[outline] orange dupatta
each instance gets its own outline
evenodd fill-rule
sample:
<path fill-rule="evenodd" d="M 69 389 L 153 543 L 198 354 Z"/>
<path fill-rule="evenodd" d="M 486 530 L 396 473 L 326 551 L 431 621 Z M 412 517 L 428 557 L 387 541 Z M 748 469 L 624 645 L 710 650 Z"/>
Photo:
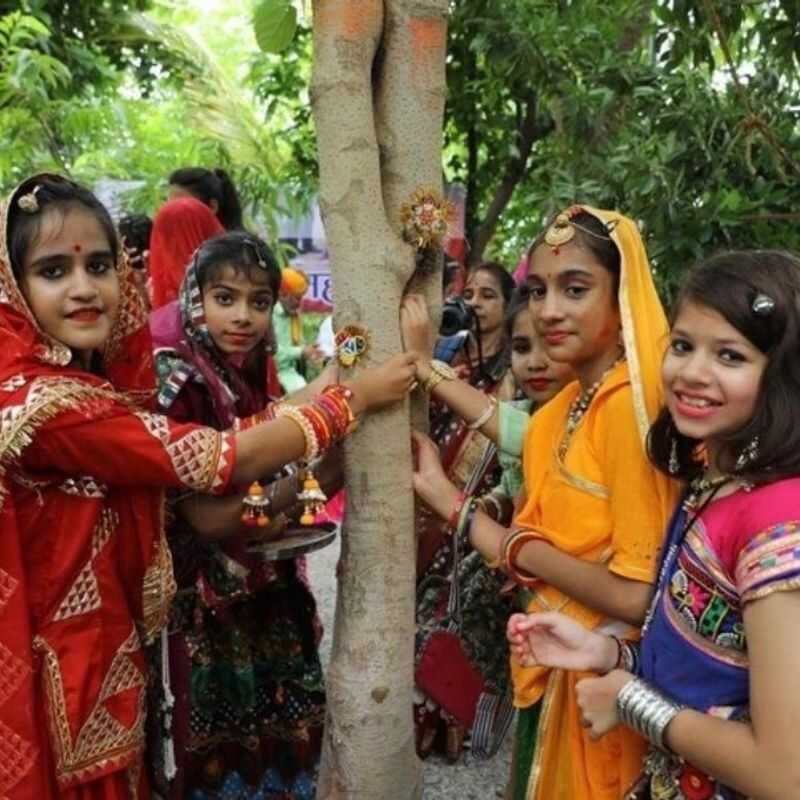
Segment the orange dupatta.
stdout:
<path fill-rule="evenodd" d="M 650 465 L 646 455 L 646 435 L 662 403 L 660 367 L 669 327 L 656 292 L 642 239 L 635 223 L 620 213 L 582 207 L 614 228 L 611 235 L 621 254 L 619 302 L 626 359 L 607 376 L 573 437 L 563 461 L 558 454 L 570 405 L 581 389 L 575 381 L 534 416 L 527 433 L 523 456 L 527 500 L 514 521 L 520 527 L 536 529 L 561 551 L 585 560 L 605 562 L 613 573 L 635 580 L 653 582 L 659 546 L 670 514 L 677 499 L 676 487 Z M 573 687 L 582 675 L 539 667 L 523 668 L 511 660 L 516 706 L 526 708 L 543 699 L 537 743 L 525 797 L 529 800 L 617 800 L 639 772 L 645 744 L 632 733 L 618 729 L 599 742 L 591 742 L 581 724 Z M 577 603 L 552 586 L 544 585 L 534 593 L 527 611 L 560 610 L 590 628 L 612 623 L 599 612 Z"/>

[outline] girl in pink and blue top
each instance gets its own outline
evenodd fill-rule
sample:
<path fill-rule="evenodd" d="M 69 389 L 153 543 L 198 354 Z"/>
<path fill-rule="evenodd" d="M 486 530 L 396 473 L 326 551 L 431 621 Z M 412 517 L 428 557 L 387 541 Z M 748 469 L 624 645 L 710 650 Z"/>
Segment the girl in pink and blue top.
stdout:
<path fill-rule="evenodd" d="M 797 676 L 800 672 L 800 436 L 800 259 L 778 251 L 754 251 L 717 255 L 691 273 L 677 302 L 663 371 L 666 406 L 650 431 L 650 458 L 663 472 L 687 481 L 685 498 L 673 517 L 662 554 L 660 575 L 639 645 L 589 631 L 559 613 L 512 616 L 508 633 L 515 655 L 525 663 L 602 673 L 577 684 L 577 701 L 592 736 L 599 737 L 621 724 L 634 728 L 652 742 L 639 782 L 624 796 L 633 800 L 737 800 L 741 798 L 781 799 L 800 796 L 800 761 L 795 738 L 800 712 Z"/>

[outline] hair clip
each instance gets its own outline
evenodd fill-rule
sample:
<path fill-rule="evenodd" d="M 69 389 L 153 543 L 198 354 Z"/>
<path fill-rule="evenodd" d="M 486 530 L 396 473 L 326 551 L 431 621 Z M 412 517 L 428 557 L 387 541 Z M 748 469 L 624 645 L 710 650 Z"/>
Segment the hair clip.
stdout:
<path fill-rule="evenodd" d="M 267 270 L 268 266 L 261 254 L 258 241 L 254 238 L 247 237 L 244 242 L 252 248 L 258 267 L 263 270 Z"/>
<path fill-rule="evenodd" d="M 40 185 L 36 185 L 30 192 L 20 196 L 17 200 L 17 204 L 20 209 L 26 213 L 31 214 L 38 212 L 40 208 L 38 200 L 36 196 L 41 187 Z"/>
<path fill-rule="evenodd" d="M 758 293 L 753 300 L 751 306 L 753 312 L 759 316 L 767 316 L 771 314 L 775 307 L 775 301 L 767 295 L 763 293 Z"/>

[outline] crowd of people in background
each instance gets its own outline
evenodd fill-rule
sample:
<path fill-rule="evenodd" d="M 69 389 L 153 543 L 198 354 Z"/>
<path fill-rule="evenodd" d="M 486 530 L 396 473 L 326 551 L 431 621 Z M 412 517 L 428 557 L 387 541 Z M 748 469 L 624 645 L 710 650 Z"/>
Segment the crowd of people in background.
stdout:
<path fill-rule="evenodd" d="M 723 800 L 798 797 L 800 782 L 792 739 L 800 709 L 793 681 L 800 664 L 794 626 L 800 612 L 800 259 L 782 250 L 720 253 L 691 268 L 667 318 L 638 225 L 622 213 L 578 204 L 548 218 L 513 272 L 498 262 L 445 263 L 443 325 L 434 325 L 423 296 L 408 293 L 399 312 L 402 352 L 342 378 L 332 317 L 315 333 L 301 311 L 309 280 L 246 227 L 238 192 L 224 170 L 188 167 L 168 176 L 168 198 L 152 217 L 131 214 L 115 221 L 89 190 L 59 175 L 31 175 L 12 192 L 0 214 L 0 793 L 9 798 L 261 800 L 313 799 L 325 716 L 324 675 L 319 653 L 322 631 L 303 556 L 265 558 L 263 547 L 318 519 L 342 521 L 341 493 L 326 515 L 321 506 L 342 489 L 341 442 L 361 416 L 421 391 L 430 395 L 429 433 L 414 433 L 417 557 L 414 721 L 417 753 L 456 761 L 494 757 L 507 734 L 515 738 L 505 800 Z"/>

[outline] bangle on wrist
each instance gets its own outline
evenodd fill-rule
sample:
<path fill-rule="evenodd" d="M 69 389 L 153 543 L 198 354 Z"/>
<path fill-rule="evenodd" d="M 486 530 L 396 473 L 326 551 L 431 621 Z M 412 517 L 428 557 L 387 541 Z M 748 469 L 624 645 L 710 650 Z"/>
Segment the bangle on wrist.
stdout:
<path fill-rule="evenodd" d="M 447 526 L 452 532 L 456 529 L 458 525 L 461 513 L 468 498 L 468 496 L 464 491 L 460 491 L 457 497 L 453 507 L 448 517 Z"/>
<path fill-rule="evenodd" d="M 508 536 L 503 545 L 502 552 L 502 559 L 506 572 L 513 581 L 519 585 L 528 588 L 536 586 L 541 580 L 537 577 L 520 570 L 516 563 L 520 551 L 527 544 L 533 541 L 547 541 L 545 537 L 535 531 L 526 529 L 517 529 Z"/>
<path fill-rule="evenodd" d="M 668 751 L 664 738 L 667 727 L 682 709 L 680 705 L 668 699 L 643 679 L 634 678 L 622 687 L 616 699 L 617 710 L 621 721 L 626 725 L 641 735 L 661 750 Z"/>
<path fill-rule="evenodd" d="M 474 420 L 466 424 L 466 428 L 469 430 L 478 430 L 491 419 L 497 409 L 498 403 L 497 398 L 492 395 L 489 395 L 487 405 L 483 412 Z"/>
<path fill-rule="evenodd" d="M 423 388 L 427 393 L 431 393 L 438 384 L 445 380 L 453 380 L 457 378 L 457 374 L 453 368 L 445 362 L 437 359 L 434 359 L 429 362 L 430 371 L 429 375 L 422 384 Z"/>
<path fill-rule="evenodd" d="M 473 523 L 475 514 L 478 509 L 478 502 L 474 497 L 468 496 L 465 501 L 460 512 L 454 534 L 457 538 L 465 534 L 468 538 Z"/>

